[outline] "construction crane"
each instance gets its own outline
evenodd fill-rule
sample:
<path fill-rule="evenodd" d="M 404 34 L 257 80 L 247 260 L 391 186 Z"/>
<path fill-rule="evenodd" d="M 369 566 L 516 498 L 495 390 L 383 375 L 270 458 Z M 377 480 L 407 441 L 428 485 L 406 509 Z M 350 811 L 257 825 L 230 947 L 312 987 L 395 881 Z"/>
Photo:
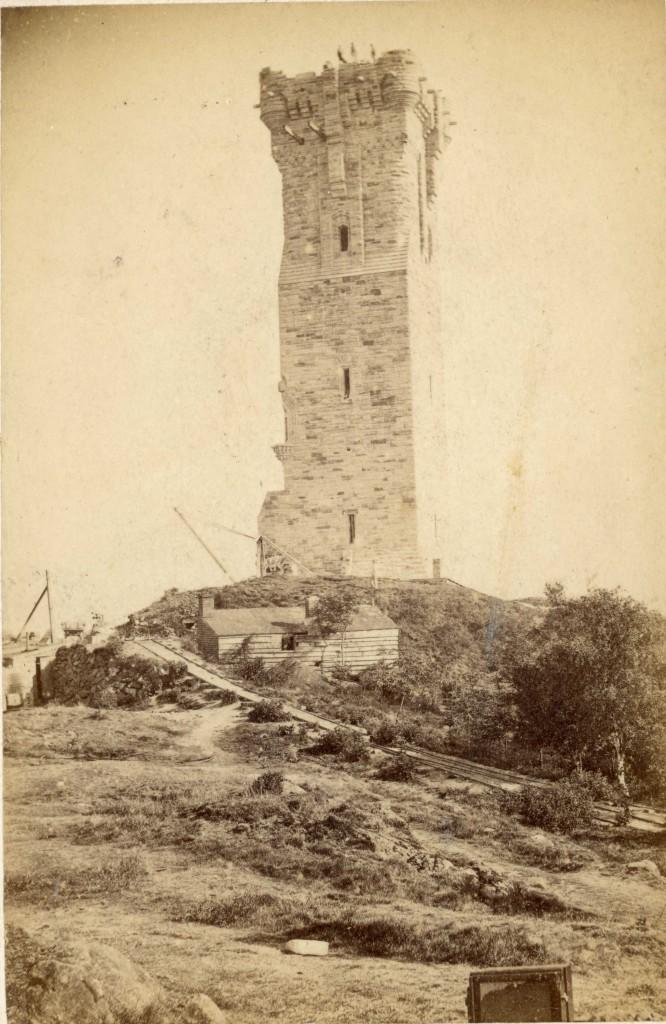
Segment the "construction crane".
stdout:
<path fill-rule="evenodd" d="M 184 515 L 174 506 L 174 511 L 184 523 L 197 540 L 202 546 L 208 554 L 215 562 L 218 567 L 222 570 L 232 583 L 236 582 L 235 580 L 228 571 L 215 554 L 188 521 Z"/>
<path fill-rule="evenodd" d="M 283 555 L 302 569 L 309 575 L 316 575 L 313 570 L 302 563 L 292 554 L 279 547 L 273 539 L 264 535 L 257 537 L 220 524 L 220 528 L 227 532 L 254 542 L 259 545 L 260 561 L 260 575 L 263 576 L 264 552 L 264 543 L 266 542 L 279 553 Z M 232 582 L 236 582 L 214 553 L 194 529 L 181 512 L 174 506 L 174 511 L 178 515 L 209 555 L 229 578 Z"/>

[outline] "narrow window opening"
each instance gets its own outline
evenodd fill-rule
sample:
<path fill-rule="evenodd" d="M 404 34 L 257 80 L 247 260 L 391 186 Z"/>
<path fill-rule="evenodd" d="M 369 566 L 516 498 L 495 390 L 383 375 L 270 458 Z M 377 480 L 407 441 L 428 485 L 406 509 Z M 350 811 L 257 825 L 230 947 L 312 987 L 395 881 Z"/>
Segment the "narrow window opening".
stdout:
<path fill-rule="evenodd" d="M 343 390 L 344 398 L 348 400 L 351 396 L 351 377 L 350 368 L 346 367 L 343 370 Z"/>
<path fill-rule="evenodd" d="M 294 651 L 296 646 L 295 636 L 291 635 L 282 635 L 281 648 L 284 651 Z"/>
<path fill-rule="evenodd" d="M 343 252 L 347 252 L 349 249 L 349 228 L 346 224 L 339 227 L 340 245 L 340 250 Z"/>
<path fill-rule="evenodd" d="M 286 415 L 284 418 L 284 430 L 285 442 L 288 442 L 289 438 L 288 418 Z"/>
<path fill-rule="evenodd" d="M 356 513 L 348 513 L 348 519 L 349 541 L 350 545 L 354 543 L 356 538 Z"/>

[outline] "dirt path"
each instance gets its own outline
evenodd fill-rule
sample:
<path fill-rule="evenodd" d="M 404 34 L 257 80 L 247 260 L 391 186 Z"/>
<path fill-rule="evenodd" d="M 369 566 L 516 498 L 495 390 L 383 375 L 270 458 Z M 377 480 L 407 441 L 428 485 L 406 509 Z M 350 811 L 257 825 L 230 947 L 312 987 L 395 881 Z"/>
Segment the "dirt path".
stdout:
<path fill-rule="evenodd" d="M 234 727 L 243 716 L 239 706 L 235 704 L 209 708 L 187 713 L 193 725 L 185 738 L 188 746 L 194 745 L 201 748 L 203 754 L 215 760 L 222 760 L 220 748 L 214 742 L 214 737 L 220 732 Z"/>

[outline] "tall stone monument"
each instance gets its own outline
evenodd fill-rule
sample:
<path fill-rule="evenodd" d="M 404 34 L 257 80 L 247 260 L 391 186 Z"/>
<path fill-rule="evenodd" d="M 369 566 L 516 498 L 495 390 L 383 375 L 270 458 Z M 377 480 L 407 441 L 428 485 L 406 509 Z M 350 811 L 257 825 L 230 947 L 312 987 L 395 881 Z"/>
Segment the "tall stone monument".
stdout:
<path fill-rule="evenodd" d="M 440 272 L 436 208 L 439 158 L 447 139 L 445 103 L 437 91 L 428 89 L 417 61 L 410 51 L 391 51 L 372 61 L 351 60 L 325 66 L 321 74 L 307 73 L 290 78 L 269 69 L 261 71 L 260 117 L 270 131 L 272 153 L 282 175 L 284 245 L 279 280 L 281 390 L 285 424 L 284 440 L 273 448 L 284 467 L 284 489 L 267 494 L 259 518 L 264 571 L 298 565 L 326 574 L 380 575 L 399 578 L 439 575 L 442 539 L 437 517 L 443 486 L 443 343 L 439 318 Z"/>

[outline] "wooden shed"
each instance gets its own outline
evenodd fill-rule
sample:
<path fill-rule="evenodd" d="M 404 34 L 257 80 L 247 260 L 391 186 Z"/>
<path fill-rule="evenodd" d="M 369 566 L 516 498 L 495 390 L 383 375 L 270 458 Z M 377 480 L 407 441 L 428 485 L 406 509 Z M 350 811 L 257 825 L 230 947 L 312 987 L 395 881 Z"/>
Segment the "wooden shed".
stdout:
<path fill-rule="evenodd" d="M 342 663 L 344 650 L 344 666 L 354 673 L 380 661 L 393 664 L 398 658 L 399 629 L 385 613 L 371 605 L 360 605 L 343 637 L 338 633 L 322 639 L 312 616 L 313 607 L 310 602 L 302 605 L 283 607 L 215 608 L 212 596 L 200 594 L 197 633 L 200 653 L 209 660 L 230 664 L 239 659 L 244 644 L 247 657 L 260 658 L 267 668 L 291 657 L 328 670 Z"/>

